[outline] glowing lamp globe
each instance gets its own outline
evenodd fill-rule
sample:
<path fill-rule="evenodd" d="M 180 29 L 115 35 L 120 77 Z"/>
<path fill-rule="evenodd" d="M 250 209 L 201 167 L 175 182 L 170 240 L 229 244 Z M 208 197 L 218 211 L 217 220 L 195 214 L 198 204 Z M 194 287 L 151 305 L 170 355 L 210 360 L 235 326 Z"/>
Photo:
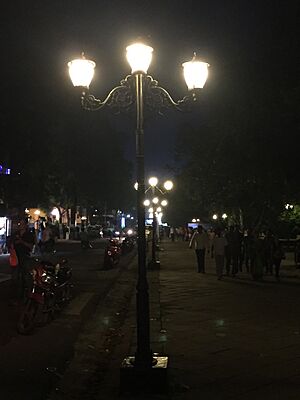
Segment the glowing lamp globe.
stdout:
<path fill-rule="evenodd" d="M 194 52 L 194 56 L 192 60 L 188 62 L 182 63 L 184 76 L 188 89 L 191 90 L 196 89 L 203 88 L 206 82 L 208 75 L 208 70 L 209 64 L 205 62 L 199 61 L 196 59 L 196 55 Z"/>
<path fill-rule="evenodd" d="M 164 183 L 164 187 L 167 191 L 172 190 L 173 186 L 173 182 L 169 180 Z"/>
<path fill-rule="evenodd" d="M 132 74 L 140 72 L 146 74 L 150 65 L 152 58 L 153 47 L 148 46 L 141 43 L 136 43 L 131 45 L 126 48 L 126 55 L 127 59 L 132 71 L 131 70 Z"/>
<path fill-rule="evenodd" d="M 69 74 L 72 82 L 75 87 L 82 87 L 89 88 L 89 86 L 93 78 L 94 74 L 94 70 L 96 65 L 93 61 L 85 59 L 86 58 L 83 58 L 79 59 L 75 59 L 69 62 L 68 64 L 69 70 Z"/>
<path fill-rule="evenodd" d="M 153 187 L 157 186 L 158 182 L 158 179 L 155 177 L 151 177 L 148 182 L 151 187 Z"/>

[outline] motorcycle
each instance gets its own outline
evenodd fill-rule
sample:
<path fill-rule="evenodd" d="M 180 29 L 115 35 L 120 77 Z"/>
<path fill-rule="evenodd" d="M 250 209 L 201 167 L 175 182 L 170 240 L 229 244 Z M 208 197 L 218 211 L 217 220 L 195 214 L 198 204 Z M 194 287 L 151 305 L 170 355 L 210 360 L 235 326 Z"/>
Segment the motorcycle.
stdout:
<path fill-rule="evenodd" d="M 72 285 L 71 281 L 72 275 L 72 269 L 68 266 L 66 258 L 56 264 L 48 262 L 37 260 L 30 271 L 30 287 L 27 288 L 25 295 L 25 305 L 18 321 L 17 327 L 19 334 L 28 334 L 32 332 L 37 325 L 45 325 L 54 314 L 57 311 L 61 309 L 62 305 L 69 301 L 71 297 L 71 291 Z"/>
<path fill-rule="evenodd" d="M 129 236 L 128 236 L 124 238 L 121 245 L 122 253 L 122 254 L 126 254 L 130 252 L 134 249 L 135 243 L 135 239 L 133 237 Z"/>
<path fill-rule="evenodd" d="M 119 263 L 121 255 L 122 252 L 120 243 L 115 239 L 110 239 L 105 249 L 104 257 L 104 261 L 103 265 L 104 269 L 108 269 L 112 268 Z"/>

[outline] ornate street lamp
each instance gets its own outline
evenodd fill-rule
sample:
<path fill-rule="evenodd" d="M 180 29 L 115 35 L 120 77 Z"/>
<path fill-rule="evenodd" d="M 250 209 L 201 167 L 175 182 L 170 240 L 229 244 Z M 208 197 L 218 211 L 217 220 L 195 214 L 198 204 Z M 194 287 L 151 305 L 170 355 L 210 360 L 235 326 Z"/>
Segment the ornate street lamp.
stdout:
<path fill-rule="evenodd" d="M 153 198 L 152 200 L 153 206 L 154 212 L 153 210 L 152 233 L 152 257 L 149 263 L 149 268 L 154 269 L 161 266 L 159 261 L 156 256 L 157 242 L 157 237 L 158 223 L 157 216 L 159 205 L 159 200 L 156 196 L 154 198 L 156 190 L 162 194 L 164 194 L 168 191 L 172 190 L 173 186 L 173 182 L 170 180 L 165 181 L 163 185 L 163 190 L 158 185 L 159 181 L 157 177 L 151 177 L 148 181 L 150 186 L 146 189 L 146 193 L 151 189 Z M 162 207 L 167 205 L 167 201 L 163 199 L 160 203 Z"/>
<path fill-rule="evenodd" d="M 149 302 L 146 261 L 145 215 L 144 200 L 145 193 L 144 172 L 144 107 L 160 114 L 165 110 L 172 107 L 181 111 L 187 110 L 197 99 L 198 92 L 204 85 L 207 78 L 209 65 L 205 62 L 197 60 L 195 54 L 192 60 L 183 64 L 184 75 L 189 91 L 182 100 L 174 101 L 168 92 L 163 88 L 159 86 L 157 81 L 147 74 L 148 69 L 151 62 L 153 49 L 149 46 L 139 42 L 126 47 L 126 55 L 131 68 L 131 74 L 121 80 L 120 84 L 111 90 L 104 100 L 99 100 L 89 93 L 89 86 L 93 77 L 96 64 L 92 61 L 88 60 L 82 55 L 82 59 L 77 59 L 68 63 L 70 76 L 74 86 L 81 87 L 81 102 L 83 109 L 95 111 L 107 106 L 117 113 L 135 108 L 136 116 L 136 160 L 137 182 L 138 246 L 138 275 L 136 299 L 137 303 L 137 349 L 134 357 L 128 357 L 125 361 L 127 367 L 131 366 L 134 374 L 139 377 L 134 380 L 142 386 L 149 378 L 151 386 L 152 371 L 161 363 L 160 357 L 154 357 L 150 347 L 149 318 Z"/>

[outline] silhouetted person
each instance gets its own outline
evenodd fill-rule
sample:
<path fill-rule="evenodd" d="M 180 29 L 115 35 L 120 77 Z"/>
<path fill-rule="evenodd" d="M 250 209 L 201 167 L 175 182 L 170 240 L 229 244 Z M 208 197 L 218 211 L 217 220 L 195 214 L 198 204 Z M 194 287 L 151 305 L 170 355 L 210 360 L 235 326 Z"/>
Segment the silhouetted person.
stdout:
<path fill-rule="evenodd" d="M 206 249 L 208 246 L 208 237 L 206 233 L 201 225 L 199 225 L 197 229 L 194 233 L 191 239 L 189 246 L 189 248 L 194 248 L 195 250 L 197 261 L 198 269 L 199 274 L 200 272 L 205 273 L 205 253 Z"/>
<path fill-rule="evenodd" d="M 222 233 L 220 229 L 215 230 L 215 236 L 212 242 L 212 245 L 214 249 L 214 254 L 216 269 L 216 273 L 219 280 L 222 279 L 224 266 L 225 256 L 225 250 L 228 244 L 226 237 L 222 236 Z"/>

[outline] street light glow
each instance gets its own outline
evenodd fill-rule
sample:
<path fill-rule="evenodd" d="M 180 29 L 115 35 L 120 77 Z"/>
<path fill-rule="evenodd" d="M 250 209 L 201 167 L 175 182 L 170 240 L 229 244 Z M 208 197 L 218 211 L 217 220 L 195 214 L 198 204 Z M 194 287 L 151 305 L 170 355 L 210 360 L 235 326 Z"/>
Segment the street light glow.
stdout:
<path fill-rule="evenodd" d="M 228 217 L 226 213 L 223 213 L 222 215 L 222 219 L 226 219 Z"/>
<path fill-rule="evenodd" d="M 215 214 L 212 216 L 213 220 L 217 220 L 218 218 L 219 217 Z"/>
<path fill-rule="evenodd" d="M 172 190 L 173 186 L 173 182 L 171 180 L 167 180 L 164 184 L 164 187 L 167 191 Z"/>
<path fill-rule="evenodd" d="M 158 197 L 154 197 L 152 200 L 153 204 L 158 204 L 159 200 Z"/>
<path fill-rule="evenodd" d="M 151 177 L 148 181 L 149 185 L 152 187 L 153 187 L 157 186 L 158 182 L 158 179 L 155 177 Z"/>
<path fill-rule="evenodd" d="M 189 90 L 203 88 L 206 82 L 208 75 L 208 70 L 209 64 L 205 62 L 199 61 L 196 60 L 196 55 L 194 52 L 194 56 L 192 60 L 188 62 L 186 62 L 182 64 L 184 73 L 184 77 Z"/>
<path fill-rule="evenodd" d="M 84 59 L 86 58 L 82 58 L 80 59 L 75 59 L 69 62 L 68 64 L 69 70 L 69 74 L 72 82 L 75 87 L 82 87 L 89 88 L 89 86 L 93 78 L 94 74 L 94 70 L 96 65 L 94 61 L 88 60 Z"/>
<path fill-rule="evenodd" d="M 163 200 L 162 199 L 161 204 L 163 207 L 167 206 L 168 202 L 167 200 Z"/>
<path fill-rule="evenodd" d="M 126 54 L 127 60 L 132 70 L 131 73 L 133 74 L 139 72 L 143 72 L 141 73 L 147 74 L 148 69 L 152 59 L 152 56 L 153 48 L 149 46 L 145 45 L 141 43 L 136 43 L 131 45 L 126 48 Z"/>
<path fill-rule="evenodd" d="M 146 199 L 143 204 L 144 204 L 144 206 L 148 207 L 150 204 L 150 200 Z"/>

